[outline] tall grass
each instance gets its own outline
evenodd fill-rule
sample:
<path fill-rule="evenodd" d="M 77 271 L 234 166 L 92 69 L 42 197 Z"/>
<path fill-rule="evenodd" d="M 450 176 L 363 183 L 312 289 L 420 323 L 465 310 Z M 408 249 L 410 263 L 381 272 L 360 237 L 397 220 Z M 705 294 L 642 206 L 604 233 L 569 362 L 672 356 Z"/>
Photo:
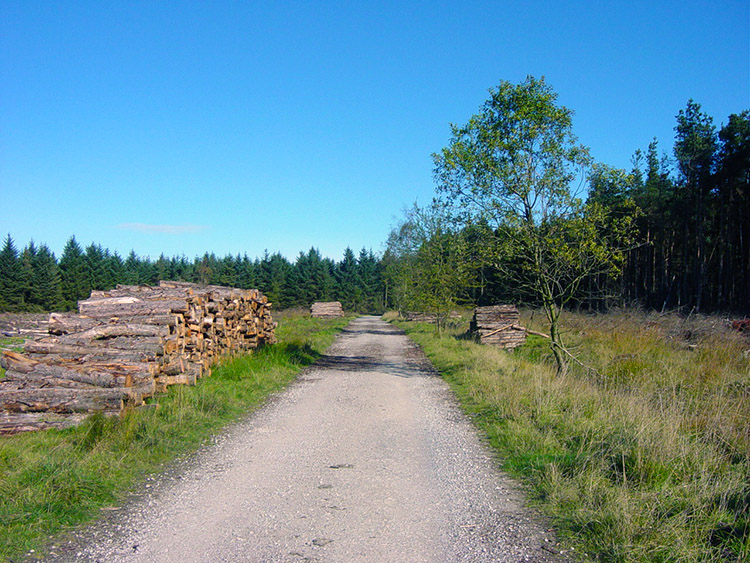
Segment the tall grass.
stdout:
<path fill-rule="evenodd" d="M 528 484 L 531 500 L 553 519 L 562 536 L 590 561 L 637 562 L 750 561 L 750 363 L 745 352 L 750 345 L 742 336 L 725 329 L 720 319 L 660 317 L 631 312 L 590 316 L 568 314 L 563 320 L 570 346 L 587 367 L 575 365 L 567 377 L 556 376 L 546 340 L 532 335 L 516 352 L 505 352 L 458 338 L 463 329 L 456 329 L 452 337 L 438 337 L 431 326 L 403 324 L 447 380 L 501 456 L 505 468 Z M 527 311 L 523 322 L 532 327 L 536 322 Z"/>
<path fill-rule="evenodd" d="M 177 456 L 196 449 L 211 435 L 259 405 L 269 396 L 293 380 L 300 370 L 318 358 L 349 319 L 326 321 L 282 314 L 277 332 L 279 343 L 250 354 L 227 359 L 195 387 L 174 386 L 151 407 L 134 410 L 121 418 L 106 418 L 97 414 L 78 427 L 62 430 L 50 430 L 0 438 L 0 561 L 12 560 L 33 549 L 39 554 L 50 535 L 95 518 L 103 508 L 118 503 L 124 495 L 146 476 Z"/>

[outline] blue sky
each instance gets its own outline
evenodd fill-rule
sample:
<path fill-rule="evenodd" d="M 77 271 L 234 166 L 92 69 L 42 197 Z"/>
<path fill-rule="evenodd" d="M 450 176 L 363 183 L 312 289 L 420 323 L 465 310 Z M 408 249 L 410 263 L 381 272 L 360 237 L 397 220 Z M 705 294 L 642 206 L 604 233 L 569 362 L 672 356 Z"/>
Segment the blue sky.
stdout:
<path fill-rule="evenodd" d="M 54 2 L 2 0 L 0 8 L 0 233 L 10 233 L 20 248 L 31 239 L 48 244 L 58 255 L 71 234 L 84 246 L 94 241 L 125 256 L 132 248 L 141 256 L 246 253 L 252 257 L 277 250 L 291 259 L 312 246 L 338 261 L 347 246 L 379 250 L 403 208 L 415 202 L 428 203 L 434 192 L 431 154 L 448 144 L 450 123 L 464 124 L 502 79 L 517 83 L 528 75 L 545 76 L 563 104 L 575 111 L 574 131 L 598 161 L 628 169 L 633 152 L 657 136 L 662 151 L 672 151 L 675 116 L 691 97 L 720 125 L 729 115 L 750 107 L 750 10 L 748 1 L 608 2 Z"/>

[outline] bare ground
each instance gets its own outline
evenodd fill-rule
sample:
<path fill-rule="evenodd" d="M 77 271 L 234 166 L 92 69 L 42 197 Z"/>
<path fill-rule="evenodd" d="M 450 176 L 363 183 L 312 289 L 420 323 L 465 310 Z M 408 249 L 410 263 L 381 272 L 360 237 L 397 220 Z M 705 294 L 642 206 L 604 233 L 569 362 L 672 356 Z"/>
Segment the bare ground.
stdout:
<path fill-rule="evenodd" d="M 305 371 L 295 384 L 193 456 L 178 463 L 146 484 L 147 493 L 134 496 L 121 507 L 115 507 L 98 523 L 53 546 L 49 561 L 151 562 L 283 562 L 314 561 L 343 562 L 367 561 L 380 562 L 551 562 L 568 560 L 536 516 L 524 508 L 517 486 L 497 470 L 497 465 L 467 418 L 460 411 L 448 387 L 433 371 L 417 347 L 399 330 L 373 316 L 355 319 L 319 363 Z"/>

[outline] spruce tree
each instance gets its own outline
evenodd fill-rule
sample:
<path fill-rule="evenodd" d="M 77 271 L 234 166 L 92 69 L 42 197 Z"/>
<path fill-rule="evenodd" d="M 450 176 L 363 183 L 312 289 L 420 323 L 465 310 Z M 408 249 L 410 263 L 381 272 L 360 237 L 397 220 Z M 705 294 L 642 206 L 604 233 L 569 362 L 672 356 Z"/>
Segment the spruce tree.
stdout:
<path fill-rule="evenodd" d="M 336 269 L 337 294 L 344 308 L 349 310 L 360 311 L 363 303 L 362 294 L 362 289 L 359 274 L 359 267 L 354 253 L 349 246 L 345 250 L 343 259 L 338 265 Z"/>
<path fill-rule="evenodd" d="M 19 311 L 34 311 L 37 309 L 32 302 L 31 296 L 32 288 L 33 263 L 37 253 L 37 249 L 32 239 L 20 255 L 18 263 L 19 269 L 18 273 L 22 295 L 22 304 Z"/>
<path fill-rule="evenodd" d="M 73 235 L 65 245 L 59 264 L 61 275 L 61 289 L 65 307 L 69 309 L 75 308 L 78 300 L 87 298 L 90 294 L 92 288 L 90 282 L 88 268 L 84 255 L 80 246 Z"/>
<path fill-rule="evenodd" d="M 45 311 L 53 311 L 59 309 L 63 306 L 63 301 L 61 289 L 61 280 L 60 271 L 54 255 L 46 245 L 42 244 L 36 252 L 32 263 L 31 294 L 31 302 L 40 308 Z"/>
<path fill-rule="evenodd" d="M 23 307 L 23 281 L 21 278 L 21 266 L 19 257 L 13 239 L 9 233 L 4 242 L 2 250 L 0 252 L 0 310 L 7 311 L 20 311 Z"/>

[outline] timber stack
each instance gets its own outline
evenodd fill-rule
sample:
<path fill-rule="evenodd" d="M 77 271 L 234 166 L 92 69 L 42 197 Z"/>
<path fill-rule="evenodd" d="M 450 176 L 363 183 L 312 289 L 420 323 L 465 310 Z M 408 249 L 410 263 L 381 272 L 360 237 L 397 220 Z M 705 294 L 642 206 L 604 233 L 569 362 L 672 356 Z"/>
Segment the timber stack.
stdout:
<path fill-rule="evenodd" d="M 1 363 L 6 370 L 5 380 L 0 381 L 0 434 L 75 424 L 93 412 L 102 412 L 106 415 L 119 415 L 129 408 L 143 405 L 145 400 L 175 384 L 195 384 L 197 380 L 210 374 L 211 366 L 223 355 L 253 349 L 263 344 L 275 342 L 275 324 L 272 320 L 268 300 L 260 291 L 163 281 L 157 286 L 121 286 L 109 291 L 93 291 L 89 299 L 78 301 L 78 314 L 49 314 L 49 335 L 25 342 L 23 354 L 4 350 Z"/>
<path fill-rule="evenodd" d="M 433 324 L 437 322 L 437 315 L 432 313 L 418 312 L 406 312 L 402 315 L 406 321 L 416 322 L 433 323 Z M 461 317 L 460 313 L 456 311 L 451 311 L 447 316 L 448 319 L 459 320 Z"/>
<path fill-rule="evenodd" d="M 402 315 L 406 321 L 416 322 L 435 323 L 437 319 L 436 315 L 428 313 L 409 311 L 411 312 L 406 312 Z"/>
<path fill-rule="evenodd" d="M 507 349 L 512 349 L 524 343 L 526 336 L 526 329 L 520 325 L 520 315 L 515 305 L 497 305 L 476 308 L 470 326 L 470 331 L 477 336 L 480 343 L 492 345 Z"/>
<path fill-rule="evenodd" d="M 312 304 L 310 313 L 312 318 L 335 318 L 344 316 L 343 308 L 341 303 L 337 301 L 332 302 L 316 302 Z"/>

